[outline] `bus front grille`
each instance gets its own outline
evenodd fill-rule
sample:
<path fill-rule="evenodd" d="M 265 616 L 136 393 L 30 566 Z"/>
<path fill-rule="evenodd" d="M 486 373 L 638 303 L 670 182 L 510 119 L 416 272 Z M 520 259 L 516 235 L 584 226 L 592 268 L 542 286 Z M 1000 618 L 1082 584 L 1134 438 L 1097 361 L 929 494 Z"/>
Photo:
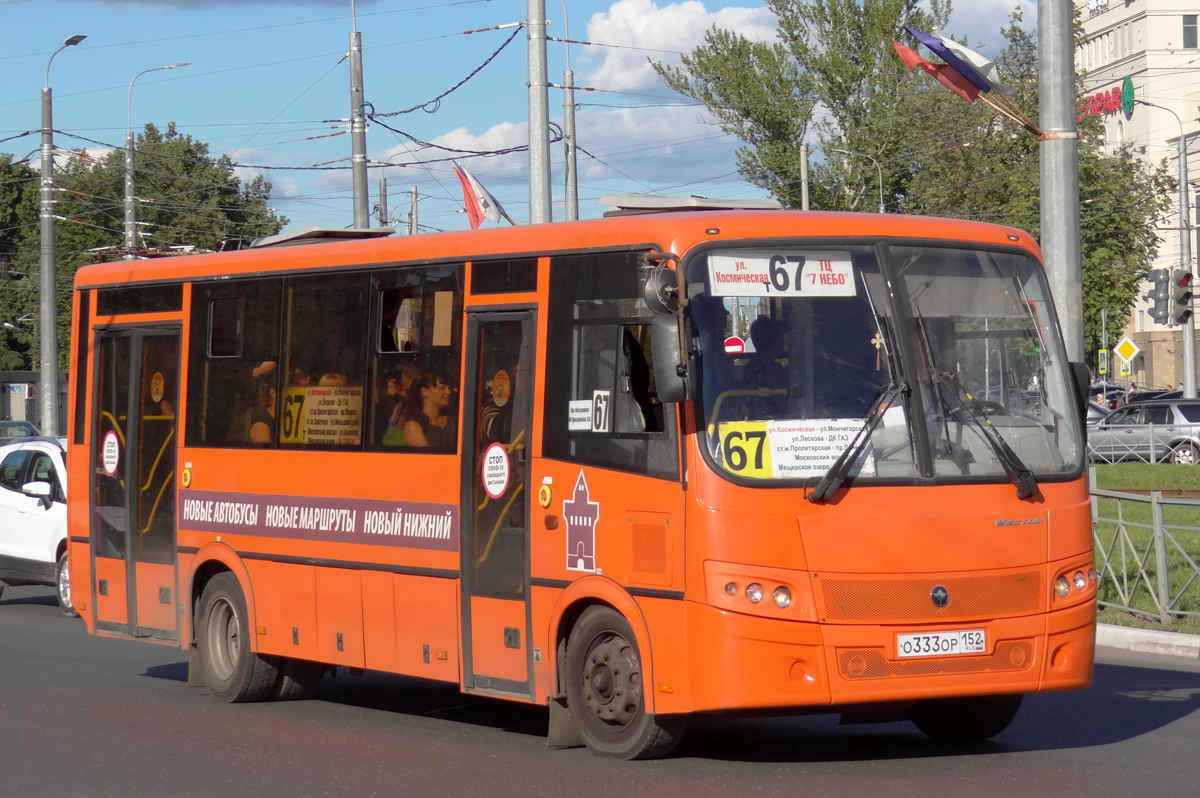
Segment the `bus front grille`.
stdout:
<path fill-rule="evenodd" d="M 1017 616 L 1044 611 L 1040 570 L 1027 570 L 1019 572 L 941 578 L 933 576 L 899 578 L 824 576 L 814 580 L 823 605 L 821 619 L 830 622 L 891 623 L 986 619 Z M 949 600 L 940 608 L 934 604 L 930 594 L 939 585 L 949 593 Z"/>
<path fill-rule="evenodd" d="M 896 677 L 1010 671 L 1020 671 L 1029 667 L 1033 659 L 1033 645 L 1031 640 L 1009 640 L 998 642 L 993 653 L 987 656 L 960 656 L 956 657 L 889 660 L 882 649 L 837 649 L 837 655 L 840 671 L 843 677 L 854 680 Z"/>

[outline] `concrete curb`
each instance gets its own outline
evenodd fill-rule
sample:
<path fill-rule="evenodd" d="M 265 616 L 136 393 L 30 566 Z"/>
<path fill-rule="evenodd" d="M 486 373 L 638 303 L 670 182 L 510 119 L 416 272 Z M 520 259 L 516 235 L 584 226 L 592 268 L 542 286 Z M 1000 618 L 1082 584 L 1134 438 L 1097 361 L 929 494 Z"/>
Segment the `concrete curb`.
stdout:
<path fill-rule="evenodd" d="M 1195 659 L 1200 657 L 1200 635 L 1176 633 L 1105 624 L 1097 624 L 1096 645 L 1145 653 L 1159 654 L 1189 657 Z"/>

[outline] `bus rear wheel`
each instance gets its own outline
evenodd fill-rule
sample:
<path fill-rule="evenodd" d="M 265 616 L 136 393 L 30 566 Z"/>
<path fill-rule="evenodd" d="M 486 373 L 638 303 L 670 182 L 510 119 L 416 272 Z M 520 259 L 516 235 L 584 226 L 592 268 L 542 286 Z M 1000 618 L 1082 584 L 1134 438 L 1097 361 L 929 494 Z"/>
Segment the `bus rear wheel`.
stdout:
<path fill-rule="evenodd" d="M 682 719 L 668 719 L 648 713 L 645 708 L 643 674 L 635 637 L 629 624 L 620 614 L 605 606 L 593 606 L 584 611 L 574 626 L 568 639 L 565 676 L 568 705 L 572 719 L 582 739 L 594 754 L 623 759 L 647 759 L 666 755 L 678 744 L 685 728 Z"/>
<path fill-rule="evenodd" d="M 998 696 L 973 696 L 924 700 L 909 708 L 909 717 L 920 731 L 938 742 L 959 743 L 980 741 L 996 736 L 1006 729 L 1015 718 L 1022 702 L 1023 695 L 1002 695 Z"/>
<path fill-rule="evenodd" d="M 248 615 L 244 596 L 235 576 L 228 572 L 215 575 L 204 589 L 198 614 L 197 647 L 207 689 L 217 698 L 230 703 L 260 701 L 268 698 L 279 677 L 279 669 L 273 660 L 255 653 L 250 649 Z"/>

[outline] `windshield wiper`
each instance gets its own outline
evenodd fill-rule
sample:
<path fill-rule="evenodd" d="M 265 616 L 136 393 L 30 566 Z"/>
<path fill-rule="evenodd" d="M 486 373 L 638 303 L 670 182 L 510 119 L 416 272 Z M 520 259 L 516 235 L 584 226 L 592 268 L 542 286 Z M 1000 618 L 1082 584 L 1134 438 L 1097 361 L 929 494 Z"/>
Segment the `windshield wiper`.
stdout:
<path fill-rule="evenodd" d="M 817 484 L 813 491 L 807 495 L 809 502 L 820 503 L 828 500 L 841 486 L 884 415 L 881 408 L 907 389 L 905 385 L 893 381 L 880 391 L 868 409 L 864 418 L 865 422 L 843 452 Z"/>
<path fill-rule="evenodd" d="M 942 411 L 943 424 L 946 428 L 947 440 L 949 445 L 947 417 L 949 411 L 940 390 L 942 382 L 951 382 L 956 398 L 960 395 L 966 396 L 975 412 L 971 412 L 959 399 L 958 409 L 973 422 L 989 445 L 1015 487 L 1018 499 L 1028 499 L 1039 494 L 1038 484 L 1034 476 L 987 418 L 983 409 L 971 394 L 962 388 L 953 372 L 938 371 L 935 366 L 923 319 L 919 314 L 917 318 L 920 330 L 918 337 L 922 345 L 927 367 L 930 374 L 931 388 Z"/>

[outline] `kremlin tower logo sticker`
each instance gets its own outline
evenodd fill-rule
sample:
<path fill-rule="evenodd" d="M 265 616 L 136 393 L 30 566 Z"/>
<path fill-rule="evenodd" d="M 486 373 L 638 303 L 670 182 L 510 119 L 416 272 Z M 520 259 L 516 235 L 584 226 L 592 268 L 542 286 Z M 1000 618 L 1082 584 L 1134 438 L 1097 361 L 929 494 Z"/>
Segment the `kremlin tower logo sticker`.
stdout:
<path fill-rule="evenodd" d="M 590 501 L 589 490 L 582 470 L 574 487 L 574 498 L 563 502 L 563 515 L 566 522 L 567 542 L 567 559 L 566 568 L 570 570 L 595 572 L 594 554 L 595 536 L 595 528 L 599 515 L 599 503 Z"/>

